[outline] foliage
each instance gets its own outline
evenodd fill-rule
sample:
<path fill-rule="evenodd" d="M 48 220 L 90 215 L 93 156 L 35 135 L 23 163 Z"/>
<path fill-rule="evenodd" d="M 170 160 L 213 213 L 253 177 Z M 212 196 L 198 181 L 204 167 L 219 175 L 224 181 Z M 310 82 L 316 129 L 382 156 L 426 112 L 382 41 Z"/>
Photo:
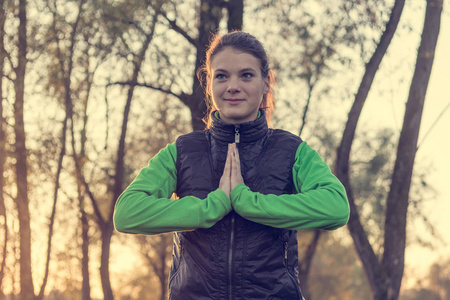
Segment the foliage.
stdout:
<path fill-rule="evenodd" d="M 428 273 L 424 277 L 417 280 L 416 287 L 404 291 L 401 296 L 399 300 L 417 300 L 421 299 L 440 300 L 445 300 L 450 299 L 450 260 L 448 257 L 438 261 L 429 267 Z"/>
<path fill-rule="evenodd" d="M 309 281 L 309 290 L 311 299 L 351 299 L 370 300 L 370 289 L 364 275 L 363 267 L 359 261 L 355 259 L 357 255 L 352 244 L 348 239 L 341 234 L 344 233 L 340 230 L 337 232 L 323 234 L 314 259 Z"/>

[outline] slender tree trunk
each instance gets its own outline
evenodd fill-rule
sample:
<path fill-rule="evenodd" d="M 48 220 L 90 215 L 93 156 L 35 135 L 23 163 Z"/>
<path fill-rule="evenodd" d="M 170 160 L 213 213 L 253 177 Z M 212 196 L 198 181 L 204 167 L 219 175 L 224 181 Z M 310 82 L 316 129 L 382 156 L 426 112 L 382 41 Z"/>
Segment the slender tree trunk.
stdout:
<path fill-rule="evenodd" d="M 82 253 L 81 263 L 82 271 L 82 300 L 91 300 L 90 284 L 89 261 L 89 227 L 87 215 L 84 209 L 84 195 L 79 195 L 79 205 L 80 217 L 82 232 L 81 237 L 82 235 L 82 247 L 81 245 Z"/>
<path fill-rule="evenodd" d="M 168 288 L 167 283 L 170 267 L 169 266 L 169 260 L 171 256 L 173 241 L 173 234 L 168 233 L 150 237 L 142 236 L 136 236 L 136 240 L 138 241 L 142 257 L 147 261 L 147 264 L 151 272 L 156 275 L 159 281 L 161 293 L 159 298 L 162 300 L 166 299 L 167 293 Z"/>
<path fill-rule="evenodd" d="M 306 299 L 310 299 L 309 287 L 308 280 L 310 274 L 310 270 L 312 263 L 322 231 L 320 230 L 313 230 L 313 237 L 309 243 L 305 254 L 303 258 L 299 261 L 298 265 L 299 271 L 299 278 L 300 284 L 302 288 L 302 294 Z"/>
<path fill-rule="evenodd" d="M 3 116 L 3 93 L 2 86 L 3 82 L 2 77 L 0 80 L 0 218 L 3 218 L 3 241 L 2 254 L 0 266 L 0 299 L 4 299 L 4 295 L 2 286 L 3 284 L 3 279 L 5 274 L 5 270 L 7 254 L 8 236 L 7 217 L 3 191 L 4 185 L 4 172 L 6 160 L 6 124 L 5 120 Z M 3 74 L 3 60 L 4 59 L 0 58 L 0 74 Z"/>
<path fill-rule="evenodd" d="M 3 112 L 3 101 L 4 97 L 3 88 L 3 83 L 4 65 L 6 54 L 4 47 L 4 41 L 5 33 L 4 29 L 5 19 L 5 13 L 3 1 L 0 5 L 0 218 L 3 218 L 4 225 L 3 228 L 3 239 L 4 241 L 2 249 L 2 255 L 0 267 L 0 299 L 3 300 L 5 297 L 2 286 L 5 273 L 6 260 L 7 256 L 8 235 L 7 218 L 4 195 L 4 173 L 6 161 L 6 121 Z"/>
<path fill-rule="evenodd" d="M 18 64 L 15 70 L 16 78 L 14 84 L 16 97 L 14 105 L 14 113 L 15 123 L 14 127 L 15 135 L 15 151 L 16 161 L 15 166 L 17 190 L 16 204 L 18 209 L 20 244 L 20 277 L 21 299 L 25 300 L 34 299 L 34 290 L 31 267 L 31 235 L 29 205 L 28 190 L 27 163 L 26 137 L 24 125 L 24 103 L 25 73 L 27 61 L 26 55 L 27 53 L 27 27 L 26 0 L 19 0 L 19 5 L 18 16 L 19 20 L 18 41 Z"/>
<path fill-rule="evenodd" d="M 172 257 L 170 254 L 172 249 L 173 241 L 173 236 L 170 234 L 161 235 L 161 238 L 158 250 L 160 254 L 159 267 L 157 268 L 159 276 L 158 274 L 161 287 L 161 300 L 165 300 L 167 296 L 168 284 L 168 279 L 170 267 L 169 269 L 168 264 L 168 259 Z"/>
<path fill-rule="evenodd" d="M 45 269 L 43 282 L 39 293 L 37 297 L 38 300 L 42 300 L 44 297 L 45 288 L 47 283 L 49 272 L 49 268 L 51 256 L 51 252 L 53 232 L 54 225 L 55 219 L 57 202 L 58 198 L 59 183 L 60 177 L 62 170 L 63 162 L 66 151 L 66 137 L 68 118 L 67 113 L 63 122 L 63 126 L 61 136 L 61 148 L 60 152 L 55 180 L 54 194 L 52 210 L 51 215 L 49 219 L 49 227 L 47 249 L 47 253 Z"/>
<path fill-rule="evenodd" d="M 411 180 L 412 176 L 425 97 L 434 60 L 435 51 L 440 29 L 440 23 L 443 4 L 443 0 L 428 0 L 426 9 L 425 20 L 414 73 L 406 106 L 404 120 L 397 150 L 397 156 L 394 168 L 390 190 L 387 200 L 385 227 L 384 250 L 382 263 L 387 272 L 389 279 L 388 299 L 398 299 L 404 268 L 404 257 L 406 241 L 406 232 L 407 212 Z"/>
<path fill-rule="evenodd" d="M 165 300 L 167 296 L 167 284 L 168 274 L 166 271 L 166 256 L 164 256 L 162 261 L 160 262 L 161 264 L 161 271 L 163 276 L 160 278 L 161 290 L 161 295 L 160 299 L 163 300 Z"/>
<path fill-rule="evenodd" d="M 357 124 L 363 107 L 377 71 L 397 28 L 404 5 L 404 0 L 396 0 L 389 20 L 383 33 L 379 43 L 372 57 L 366 66 L 366 70 L 360 85 L 353 104 L 348 116 L 341 143 L 337 151 L 337 155 L 335 173 L 345 187 L 347 192 L 350 208 L 350 218 L 348 224 L 348 228 L 353 239 L 355 247 L 362 262 L 375 299 L 378 299 L 379 289 L 384 290 L 387 285 L 387 276 L 380 263 L 369 241 L 366 233 L 361 223 L 352 190 L 350 181 L 349 162 L 351 147 L 353 142 Z"/>
<path fill-rule="evenodd" d="M 80 133 L 81 147 L 79 156 L 77 153 L 75 143 L 75 131 L 73 114 L 70 115 L 71 123 L 71 133 L 72 153 L 73 159 L 75 163 L 77 176 L 77 183 L 78 203 L 80 215 L 80 220 L 82 232 L 81 231 L 82 243 L 81 247 L 82 253 L 81 262 L 82 284 L 82 289 L 81 294 L 82 300 L 91 300 L 91 295 L 89 265 L 89 228 L 88 217 L 84 207 L 85 207 L 85 192 L 84 190 L 85 186 L 80 174 L 82 174 L 84 166 L 83 162 L 86 157 L 85 149 L 86 137 L 87 113 L 87 105 L 89 97 L 89 93 L 91 84 L 89 82 L 88 93 L 84 101 L 83 118 L 83 126 Z M 69 106 L 73 107 L 72 102 Z M 87 76 L 87 80 L 89 80 L 89 76 Z"/>
<path fill-rule="evenodd" d="M 82 271 L 82 300 L 91 300 L 90 274 L 89 269 L 89 225 L 88 216 L 85 210 L 85 194 L 82 182 L 78 179 L 77 181 L 80 217 L 80 221 L 82 229 L 82 243 L 81 247 L 82 251 L 82 257 L 81 261 Z M 89 64 L 89 59 L 85 67 L 85 79 L 87 83 L 86 94 L 83 105 L 83 118 L 82 127 L 80 131 L 80 146 L 79 165 L 83 173 L 84 165 L 83 161 L 87 161 L 86 152 L 86 144 L 87 138 L 86 131 L 88 119 L 87 111 L 90 94 L 93 82 L 93 75 L 90 71 Z M 72 148 L 75 160 L 77 158 L 75 144 L 74 129 L 72 125 Z M 86 57 L 90 56 L 88 47 L 85 51 Z"/>
<path fill-rule="evenodd" d="M 63 162 L 66 151 L 66 145 L 68 122 L 72 117 L 71 81 L 71 77 L 73 66 L 73 60 L 75 44 L 76 43 L 75 38 L 78 26 L 82 13 L 82 7 L 86 0 L 80 0 L 79 5 L 79 9 L 75 23 L 72 26 L 72 28 L 68 58 L 67 70 L 65 67 L 66 59 L 64 59 L 61 51 L 58 51 L 59 55 L 60 65 L 64 80 L 65 104 L 65 118 L 63 122 L 63 126 L 61 136 L 61 149 L 58 162 L 57 171 L 55 178 L 55 182 L 53 206 L 50 218 L 48 238 L 48 242 L 47 257 L 43 282 L 37 299 L 41 300 L 43 299 L 48 278 L 51 255 L 52 240 L 53 234 L 54 222 L 58 197 L 58 193 L 60 185 L 59 182 L 63 166 Z"/>
<path fill-rule="evenodd" d="M 308 83 L 308 94 L 305 106 L 303 111 L 302 118 L 302 123 L 298 135 L 301 136 L 304 128 L 306 124 L 307 115 L 309 108 L 310 102 L 312 97 L 312 93 L 315 85 L 315 82 L 313 82 L 312 83 L 311 78 L 309 78 Z"/>
<path fill-rule="evenodd" d="M 135 58 L 133 72 L 127 95 L 127 99 L 124 110 L 121 133 L 118 146 L 114 180 L 113 193 L 113 198 L 107 219 L 101 226 L 102 238 L 102 248 L 100 272 L 103 290 L 105 299 L 114 299 L 110 281 L 109 270 L 110 246 L 112 236 L 114 228 L 113 221 L 113 214 L 115 203 L 117 199 L 123 191 L 124 179 L 124 170 L 125 146 L 126 137 L 129 115 L 131 109 L 131 105 L 140 70 L 149 46 L 153 38 L 158 13 L 155 13 L 152 30 L 147 35 L 140 52 Z"/>
<path fill-rule="evenodd" d="M 114 227 L 112 222 L 107 222 L 101 229 L 101 237 L 102 247 L 101 258 L 100 273 L 104 298 L 105 300 L 108 299 L 113 300 L 114 297 L 111 285 L 109 268 L 110 248 L 111 240 L 113 232 Z"/>

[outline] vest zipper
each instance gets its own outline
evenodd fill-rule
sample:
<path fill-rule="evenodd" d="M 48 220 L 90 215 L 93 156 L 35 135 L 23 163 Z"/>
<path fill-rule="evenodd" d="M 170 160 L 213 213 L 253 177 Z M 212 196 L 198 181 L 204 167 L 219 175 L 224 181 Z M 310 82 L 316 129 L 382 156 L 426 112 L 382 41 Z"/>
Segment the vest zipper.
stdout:
<path fill-rule="evenodd" d="M 304 300 L 304 299 L 301 293 L 300 288 L 298 284 L 298 280 L 296 280 L 289 270 L 288 259 L 288 242 L 284 242 L 284 249 L 286 269 L 288 274 L 288 276 L 291 280 L 295 287 L 296 292 L 298 297 L 296 298 L 299 299 Z"/>
<path fill-rule="evenodd" d="M 284 256 L 285 260 L 286 266 L 288 266 L 288 243 L 286 242 L 284 242 L 285 258 Z"/>
<path fill-rule="evenodd" d="M 231 215 L 231 226 L 230 241 L 230 245 L 228 261 L 228 281 L 229 287 L 228 285 L 229 291 L 229 299 L 232 300 L 233 298 L 233 272 L 232 268 L 233 264 L 233 260 L 234 250 L 233 252 L 234 247 L 235 223 L 235 215 Z"/>
<path fill-rule="evenodd" d="M 234 253 L 233 248 L 234 250 L 235 222 L 235 216 L 234 213 L 231 217 L 231 226 L 230 241 L 230 245 L 228 261 L 228 279 L 229 287 L 228 285 L 229 291 L 229 299 L 232 300 L 233 298 L 233 259 Z M 240 127 L 237 123 L 235 126 L 235 142 L 236 144 L 240 143 Z"/>

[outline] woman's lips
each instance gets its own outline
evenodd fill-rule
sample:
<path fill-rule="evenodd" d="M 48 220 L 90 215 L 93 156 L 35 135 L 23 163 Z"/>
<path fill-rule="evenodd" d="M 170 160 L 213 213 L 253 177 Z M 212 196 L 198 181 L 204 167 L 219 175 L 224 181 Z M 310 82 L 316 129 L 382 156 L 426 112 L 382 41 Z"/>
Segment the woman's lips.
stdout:
<path fill-rule="evenodd" d="M 237 105 L 243 102 L 245 100 L 243 99 L 224 99 L 224 101 L 231 105 Z"/>

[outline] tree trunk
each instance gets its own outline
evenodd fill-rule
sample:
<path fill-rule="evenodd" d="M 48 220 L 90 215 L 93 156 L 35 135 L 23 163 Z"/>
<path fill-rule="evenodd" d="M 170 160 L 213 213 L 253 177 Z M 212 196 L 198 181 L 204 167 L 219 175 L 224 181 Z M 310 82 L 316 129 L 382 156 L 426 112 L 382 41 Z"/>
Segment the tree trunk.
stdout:
<path fill-rule="evenodd" d="M 402 129 L 399 140 L 397 151 L 397 156 L 394 168 L 390 190 L 387 201 L 385 227 L 384 250 L 382 263 L 387 272 L 389 279 L 388 299 L 398 299 L 404 268 L 404 258 L 406 239 L 406 232 L 407 212 L 411 180 L 412 176 L 425 97 L 433 63 L 437 41 L 440 29 L 440 23 L 443 4 L 443 0 L 428 0 L 426 9 L 425 20 L 416 62 L 416 65 L 409 92 Z"/>
<path fill-rule="evenodd" d="M 107 222 L 101 229 L 101 235 L 102 247 L 101 258 L 100 273 L 104 298 L 104 299 L 113 300 L 114 297 L 111 285 L 109 268 L 110 248 L 111 240 L 113 232 L 114 227 L 112 222 Z"/>
<path fill-rule="evenodd" d="M 85 209 L 85 195 L 83 183 L 77 177 L 78 200 L 80 215 L 80 220 L 82 231 L 81 235 L 82 239 L 82 243 L 81 247 L 82 251 L 81 265 L 82 273 L 82 300 L 91 300 L 90 274 L 89 269 L 89 225 L 88 216 Z M 93 81 L 92 80 L 93 76 L 90 72 L 89 63 L 85 68 L 86 75 L 85 76 L 87 84 L 86 93 L 83 105 L 83 110 L 82 114 L 83 118 L 82 127 L 80 131 L 80 155 L 76 156 L 76 151 L 74 133 L 74 125 L 72 128 L 72 147 L 75 160 L 79 158 L 78 164 L 82 173 L 83 172 L 84 166 L 83 161 L 87 161 L 86 152 L 86 144 L 87 138 L 86 131 L 88 118 L 87 111 L 89 99 Z M 86 49 L 85 55 L 89 57 L 89 49 Z"/>
<path fill-rule="evenodd" d="M 3 242 L 1 263 L 0 270 L 0 299 L 4 299 L 2 285 L 5 272 L 5 268 L 7 255 L 8 235 L 7 218 L 3 192 L 4 182 L 4 173 L 6 157 L 6 136 L 5 131 L 6 129 L 4 125 L 5 123 L 3 116 L 2 102 L 3 98 L 1 88 L 0 89 L 0 218 L 4 217 L 3 218 L 3 238 L 4 242 Z M 2 85 L 2 81 L 0 78 L 0 86 Z M 2 72 L 2 68 L 0 68 L 0 72 Z"/>
<path fill-rule="evenodd" d="M 4 40 L 5 34 L 4 27 L 6 15 L 5 17 L 4 3 L 0 3 L 0 218 L 3 217 L 4 226 L 3 239 L 4 241 L 2 249 L 2 254 L 0 270 L 0 298 L 1 300 L 5 299 L 2 286 L 5 273 L 6 260 L 7 256 L 8 235 L 7 218 L 3 190 L 5 182 L 4 181 L 4 174 L 6 159 L 6 121 L 3 115 L 3 101 L 4 97 L 3 92 L 3 83 L 4 65 L 6 54 L 4 47 Z"/>
<path fill-rule="evenodd" d="M 118 147 L 117 154 L 113 189 L 113 197 L 106 221 L 102 222 L 104 226 L 101 226 L 102 238 L 102 248 L 100 272 L 104 296 L 105 299 L 113 300 L 114 298 L 111 286 L 109 272 L 110 244 L 114 228 L 113 221 L 113 217 L 114 207 L 117 199 L 123 191 L 124 179 L 124 171 L 125 145 L 128 122 L 134 91 L 137 84 L 138 76 L 148 48 L 153 38 L 158 13 L 155 13 L 152 30 L 147 35 L 139 54 L 135 57 L 132 77 L 130 83 L 123 115 L 121 134 Z M 101 218 L 101 216 L 96 217 Z"/>
<path fill-rule="evenodd" d="M 15 136 L 15 154 L 16 160 L 15 167 L 16 175 L 17 193 L 16 202 L 19 220 L 20 250 L 20 286 L 21 290 L 20 295 L 23 300 L 35 299 L 31 267 L 31 235 L 29 205 L 28 190 L 27 163 L 27 152 L 25 143 L 26 137 L 24 125 L 24 99 L 25 77 L 25 72 L 27 60 L 26 56 L 27 52 L 27 31 L 26 0 L 20 0 L 18 14 L 19 21 L 18 34 L 18 64 L 15 70 L 16 78 L 14 83 L 15 93 L 14 114 L 15 122 L 14 126 Z"/>
<path fill-rule="evenodd" d="M 41 300 L 43 299 L 48 278 L 51 255 L 52 240 L 54 223 L 56 212 L 56 208 L 58 197 L 58 193 L 60 185 L 59 181 L 63 166 L 63 162 L 66 151 L 66 141 L 68 125 L 68 121 L 72 118 L 71 77 L 73 66 L 73 60 L 75 44 L 76 43 L 75 38 L 82 11 L 82 6 L 86 0 L 80 0 L 79 9 L 75 23 L 72 26 L 70 45 L 67 59 L 63 56 L 62 51 L 58 51 L 61 70 L 64 80 L 65 104 L 65 118 L 63 122 L 63 126 L 61 136 L 61 149 L 59 157 L 55 179 L 53 206 L 50 218 L 49 227 L 47 251 L 47 257 L 43 282 L 40 289 L 37 299 Z M 65 66 L 66 60 L 68 62 L 66 70 Z"/>
<path fill-rule="evenodd" d="M 168 284 L 168 279 L 170 268 L 168 265 L 168 261 L 173 256 L 171 256 L 173 241 L 173 234 L 166 234 L 161 236 L 161 242 L 159 250 L 161 254 L 160 265 L 160 274 L 161 292 L 161 300 L 165 300 L 167 296 Z"/>
<path fill-rule="evenodd" d="M 170 268 L 169 263 L 172 256 L 171 256 L 173 241 L 173 235 L 170 233 L 166 233 L 155 236 L 136 236 L 136 240 L 137 240 L 139 244 L 139 248 L 142 256 L 145 260 L 151 272 L 158 278 L 160 286 L 161 293 L 159 298 L 162 300 L 166 299 L 167 295 L 167 288 L 168 290 L 167 282 Z"/>
<path fill-rule="evenodd" d="M 235 30 L 242 30 L 243 22 L 243 17 L 244 5 L 243 0 L 229 0 L 227 5 L 228 13 L 228 30 L 229 32 Z"/>
<path fill-rule="evenodd" d="M 58 192 L 60 184 L 59 182 L 63 164 L 64 157 L 66 152 L 66 137 L 68 118 L 67 113 L 63 122 L 63 126 L 61 136 L 61 147 L 55 179 L 55 182 L 53 204 L 51 215 L 49 219 L 49 229 L 48 234 L 47 253 L 45 269 L 43 282 L 39 293 L 37 297 L 38 300 L 42 300 L 44 297 L 45 288 L 47 283 L 49 272 L 49 268 L 51 256 L 51 249 L 52 245 L 53 231 L 55 219 L 58 196 Z"/>
<path fill-rule="evenodd" d="M 84 209 L 84 196 L 79 195 L 79 208 L 81 216 L 80 218 L 82 231 L 82 243 L 81 247 L 82 251 L 81 265 L 82 269 L 82 290 L 81 292 L 82 300 L 91 300 L 90 284 L 89 261 L 89 233 L 88 235 L 89 226 L 88 222 L 87 215 Z"/>
<path fill-rule="evenodd" d="M 154 262 L 155 263 L 154 267 L 154 271 L 157 275 L 160 283 L 161 289 L 161 293 L 160 300 L 165 300 L 167 295 L 167 287 L 168 271 L 167 264 L 168 250 L 167 252 L 168 245 L 172 246 L 172 235 L 168 234 L 161 236 L 159 245 L 157 245 L 157 252 L 159 259 L 158 261 Z"/>
<path fill-rule="evenodd" d="M 91 295 L 89 265 L 89 228 L 88 217 L 84 207 L 85 205 L 85 198 L 84 185 L 80 175 L 83 173 L 84 164 L 83 162 L 86 158 L 85 147 L 86 139 L 87 111 L 87 107 L 89 96 L 89 92 L 91 87 L 91 83 L 89 83 L 87 88 L 88 92 L 84 101 L 83 118 L 83 125 L 80 134 L 81 145 L 80 153 L 78 156 L 75 145 L 75 134 L 73 113 L 70 117 L 71 121 L 72 153 L 76 168 L 78 202 L 80 217 L 82 243 L 81 248 L 82 252 L 81 263 L 82 282 L 81 299 L 84 300 L 91 300 Z M 89 80 L 89 76 L 85 77 Z M 71 107 L 73 107 L 71 102 Z"/>
<path fill-rule="evenodd" d="M 204 83 L 201 82 L 197 76 L 197 72 L 202 66 L 206 57 L 206 48 L 210 41 L 212 36 L 218 29 L 219 23 L 222 18 L 222 13 L 223 5 L 221 0 L 201 0 L 200 8 L 199 9 L 200 19 L 198 29 L 198 35 L 196 47 L 197 49 L 194 73 L 193 76 L 193 81 L 192 94 L 186 96 L 185 104 L 189 107 L 191 114 L 193 131 L 199 131 L 205 128 L 204 122 L 202 121 L 207 109 L 204 99 L 204 91 L 203 89 Z"/>
<path fill-rule="evenodd" d="M 351 108 L 341 142 L 337 151 L 337 155 L 335 173 L 345 187 L 347 192 L 350 208 L 350 218 L 348 224 L 348 228 L 353 239 L 355 247 L 362 262 L 370 285 L 375 298 L 377 299 L 379 287 L 385 287 L 387 283 L 387 277 L 379 262 L 378 258 L 375 253 L 369 241 L 366 233 L 360 221 L 358 211 L 355 202 L 350 181 L 349 162 L 350 152 L 359 118 L 364 104 L 377 71 L 397 28 L 399 20 L 403 10 L 404 4 L 404 0 L 396 0 L 388 22 L 378 45 L 372 57 L 366 66 L 366 70 Z"/>
<path fill-rule="evenodd" d="M 302 287 L 302 292 L 303 296 L 307 299 L 311 298 L 309 291 L 308 284 L 308 280 L 312 263 L 322 231 L 320 230 L 313 230 L 313 237 L 309 243 L 305 254 L 303 258 L 298 262 L 299 275 L 298 275 L 301 287 Z"/>

